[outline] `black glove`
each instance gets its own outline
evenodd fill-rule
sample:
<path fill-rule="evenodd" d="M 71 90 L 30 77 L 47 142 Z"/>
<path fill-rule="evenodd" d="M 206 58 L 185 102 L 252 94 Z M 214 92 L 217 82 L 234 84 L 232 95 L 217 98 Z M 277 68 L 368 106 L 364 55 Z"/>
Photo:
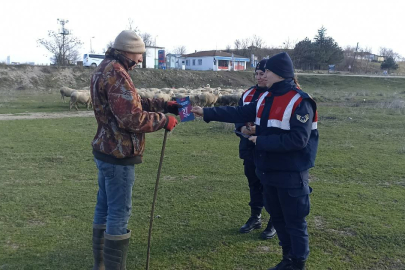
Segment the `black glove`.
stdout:
<path fill-rule="evenodd" d="M 165 112 L 167 113 L 171 113 L 177 115 L 179 115 L 179 111 L 178 111 L 182 106 L 175 101 L 169 101 L 165 103 Z"/>

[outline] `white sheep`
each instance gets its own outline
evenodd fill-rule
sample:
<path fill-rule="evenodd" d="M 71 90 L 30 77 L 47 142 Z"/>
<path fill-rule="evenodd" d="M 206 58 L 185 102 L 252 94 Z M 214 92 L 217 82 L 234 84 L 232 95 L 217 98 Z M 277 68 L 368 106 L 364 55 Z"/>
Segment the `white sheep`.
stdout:
<path fill-rule="evenodd" d="M 78 103 L 82 104 L 85 104 L 88 111 L 90 106 L 91 107 L 92 107 L 92 103 L 89 91 L 74 91 L 71 95 L 69 110 L 71 110 L 71 109 L 74 105 L 77 111 L 78 109 L 77 105 Z"/>
<path fill-rule="evenodd" d="M 166 102 L 170 101 L 174 95 L 173 91 L 170 91 L 170 92 L 166 94 L 167 93 L 162 93 L 160 90 L 159 92 L 155 94 L 154 98 L 161 98 Z"/>
<path fill-rule="evenodd" d="M 212 107 L 217 102 L 218 98 L 221 94 L 220 95 L 219 90 L 215 90 L 214 93 L 203 93 L 198 96 L 199 100 L 199 102 L 200 106 L 207 107 Z"/>
<path fill-rule="evenodd" d="M 190 94 L 189 97 L 190 101 L 193 106 L 195 106 L 199 105 L 199 95 L 197 94 Z"/>
<path fill-rule="evenodd" d="M 150 91 L 145 91 L 143 92 L 139 92 L 139 95 L 143 98 L 150 98 L 152 99 L 154 97 L 155 93 Z"/>
<path fill-rule="evenodd" d="M 61 98 L 63 101 L 64 104 L 65 102 L 64 97 L 71 97 L 71 94 L 75 91 L 77 90 L 75 89 L 74 89 L 64 86 L 62 86 L 60 90 Z"/>

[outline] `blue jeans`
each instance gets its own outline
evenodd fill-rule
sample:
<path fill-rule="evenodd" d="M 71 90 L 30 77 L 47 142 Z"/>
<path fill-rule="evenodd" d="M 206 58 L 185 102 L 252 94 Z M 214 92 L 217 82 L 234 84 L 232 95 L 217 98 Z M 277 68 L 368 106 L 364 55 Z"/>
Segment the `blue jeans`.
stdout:
<path fill-rule="evenodd" d="M 130 217 L 132 208 L 132 190 L 135 179 L 135 174 L 134 165 L 117 165 L 101 161 L 102 160 L 95 159 L 98 170 L 98 181 L 99 189 L 98 191 L 93 224 L 96 227 L 106 225 L 106 233 L 110 235 L 122 235 L 127 233 L 127 229 L 128 221 Z"/>

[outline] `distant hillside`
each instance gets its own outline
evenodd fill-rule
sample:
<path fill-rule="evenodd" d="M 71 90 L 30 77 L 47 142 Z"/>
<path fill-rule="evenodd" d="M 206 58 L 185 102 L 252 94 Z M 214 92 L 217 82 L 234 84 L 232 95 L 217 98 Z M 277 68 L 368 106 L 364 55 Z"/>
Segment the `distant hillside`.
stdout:
<path fill-rule="evenodd" d="M 90 76 L 95 69 L 79 67 L 67 67 L 58 69 L 54 67 L 44 66 L 12 66 L 0 65 L 0 92 L 5 93 L 11 93 L 22 90 L 35 91 L 49 91 L 54 92 L 59 91 L 60 86 L 68 86 L 75 89 L 79 89 L 90 86 Z M 211 87 L 232 88 L 246 88 L 255 84 L 253 70 L 241 72 L 223 71 L 218 72 L 207 71 L 169 70 L 137 69 L 129 72 L 137 88 L 158 88 L 171 87 L 178 88 L 182 87 L 195 88 L 201 87 L 210 84 Z M 405 79 L 402 79 L 389 76 L 382 78 L 371 78 L 346 76 L 348 77 L 302 74 L 298 73 L 298 79 L 305 90 L 322 89 L 329 87 L 343 89 L 385 89 L 387 81 L 401 82 L 395 87 L 403 88 Z M 405 69 L 405 64 L 400 62 L 401 68 Z M 314 71 L 313 74 L 322 73 L 327 73 L 325 72 Z"/>
<path fill-rule="evenodd" d="M 66 67 L 58 69 L 56 67 L 44 66 L 25 66 L 27 65 L 14 66 L 0 65 L 0 91 L 27 90 L 57 90 L 62 86 L 68 86 L 72 88 L 79 89 L 90 85 L 90 77 L 94 69 L 90 68 L 76 67 Z M 195 88 L 205 86 L 209 83 L 211 87 L 246 87 L 251 86 L 254 82 L 253 71 L 239 72 L 232 72 L 228 71 L 222 72 L 204 71 L 170 70 L 134 69 L 130 74 L 137 88 L 156 87 L 156 88 L 171 87 L 179 88 L 180 87 L 186 87 Z"/>

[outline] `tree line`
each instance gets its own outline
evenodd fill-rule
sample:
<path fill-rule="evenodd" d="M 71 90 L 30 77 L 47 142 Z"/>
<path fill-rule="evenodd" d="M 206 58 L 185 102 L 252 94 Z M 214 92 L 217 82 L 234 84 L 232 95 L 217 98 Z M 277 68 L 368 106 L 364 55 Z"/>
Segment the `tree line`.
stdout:
<path fill-rule="evenodd" d="M 377 61 L 371 58 L 371 49 L 366 47 L 364 48 L 348 46 L 343 50 L 336 41 L 331 37 L 327 35 L 327 29 L 322 26 L 312 40 L 307 37 L 300 41 L 292 41 L 288 39 L 279 47 L 270 47 L 266 46 L 261 38 L 255 35 L 251 38 L 235 39 L 233 48 L 228 45 L 225 51 L 231 52 L 244 57 L 251 58 L 252 53 L 259 60 L 270 57 L 283 51 L 288 52 L 294 63 L 295 69 L 310 70 L 326 70 L 331 65 L 335 66 L 337 70 L 346 70 L 356 72 L 371 72 L 371 67 L 370 62 Z M 381 63 L 380 68 L 388 71 L 398 69 L 397 61 L 404 60 L 399 54 L 388 48 L 381 47 L 378 55 L 384 57 L 384 61 Z"/>

